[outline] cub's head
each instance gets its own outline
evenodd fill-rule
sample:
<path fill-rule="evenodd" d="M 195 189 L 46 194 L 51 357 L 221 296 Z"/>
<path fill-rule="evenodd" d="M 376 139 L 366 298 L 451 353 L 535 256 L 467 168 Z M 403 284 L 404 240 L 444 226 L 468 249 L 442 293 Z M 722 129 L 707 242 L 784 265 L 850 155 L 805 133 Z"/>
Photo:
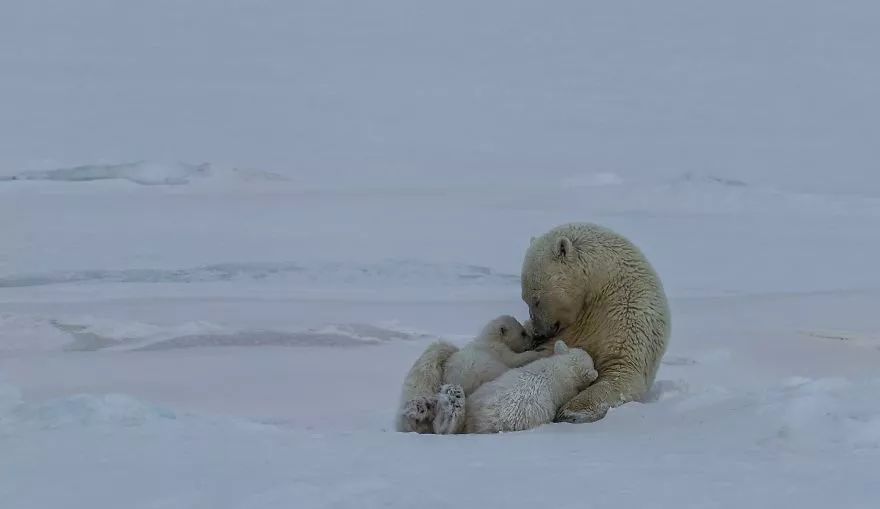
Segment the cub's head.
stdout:
<path fill-rule="evenodd" d="M 563 341 L 559 340 L 554 345 L 554 357 L 561 357 L 565 367 L 570 370 L 581 383 L 581 385 L 585 387 L 597 379 L 598 375 L 591 356 L 585 351 L 579 348 L 569 348 Z"/>
<path fill-rule="evenodd" d="M 502 342 L 515 352 L 519 353 L 533 348 L 534 344 L 532 336 L 516 318 L 508 315 L 503 315 L 493 320 L 486 325 L 481 333 L 481 337 L 489 340 Z"/>
<path fill-rule="evenodd" d="M 527 305 L 534 330 L 536 341 L 541 342 L 555 337 L 576 321 L 584 306 L 587 295 L 588 283 L 581 242 L 574 227 L 560 227 L 532 240 L 525 257 L 522 272 L 522 298 Z"/>

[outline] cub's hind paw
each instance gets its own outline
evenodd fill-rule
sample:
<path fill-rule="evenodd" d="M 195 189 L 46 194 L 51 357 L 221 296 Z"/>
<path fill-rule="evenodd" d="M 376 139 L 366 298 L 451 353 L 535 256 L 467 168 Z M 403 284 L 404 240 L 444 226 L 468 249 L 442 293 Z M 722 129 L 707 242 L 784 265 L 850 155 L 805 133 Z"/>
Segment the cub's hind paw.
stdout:
<path fill-rule="evenodd" d="M 421 421 L 430 420 L 434 418 L 436 411 L 436 398 L 420 397 L 408 401 L 403 405 L 402 413 L 405 418 L 415 421 Z"/>
<path fill-rule="evenodd" d="M 465 394 L 462 387 L 456 384 L 445 384 L 440 389 L 438 396 L 438 405 L 445 401 L 450 405 L 456 408 L 464 407 L 465 398 Z"/>
<path fill-rule="evenodd" d="M 433 423 L 433 429 L 436 434 L 451 434 L 460 433 L 464 426 L 465 408 L 465 393 L 460 385 L 452 385 L 448 384 L 441 387 L 439 394 L 437 395 L 436 414 Z"/>

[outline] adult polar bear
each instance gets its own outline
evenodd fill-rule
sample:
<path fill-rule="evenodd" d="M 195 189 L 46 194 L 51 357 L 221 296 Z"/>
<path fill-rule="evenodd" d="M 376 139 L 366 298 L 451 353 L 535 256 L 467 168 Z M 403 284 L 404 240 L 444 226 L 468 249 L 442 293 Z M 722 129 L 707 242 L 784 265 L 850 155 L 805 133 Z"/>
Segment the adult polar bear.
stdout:
<path fill-rule="evenodd" d="M 606 228 L 591 223 L 572 223 L 557 227 L 532 241 L 525 256 L 522 272 L 522 297 L 528 306 L 534 334 L 541 339 L 562 339 L 570 347 L 582 348 L 590 354 L 599 373 L 598 379 L 561 408 L 556 417 L 557 422 L 591 422 L 603 418 L 610 408 L 640 398 L 650 389 L 668 342 L 671 316 L 660 279 L 640 250 L 624 237 Z M 438 394 L 445 361 L 457 348 L 441 341 L 427 349 L 407 375 L 402 393 L 402 405 L 416 397 Z M 423 423 L 405 417 L 398 411 L 397 430 L 430 432 Z"/>
<path fill-rule="evenodd" d="M 532 241 L 525 257 L 522 272 L 522 297 L 528 307 L 536 337 L 562 339 L 568 346 L 585 349 L 592 357 L 600 378 L 559 409 L 555 421 L 576 422 L 592 422 L 604 417 L 609 408 L 641 398 L 650 389 L 668 342 L 670 330 L 670 315 L 667 301 L 660 279 L 640 250 L 624 237 L 606 228 L 591 223 L 574 223 L 559 226 Z"/>

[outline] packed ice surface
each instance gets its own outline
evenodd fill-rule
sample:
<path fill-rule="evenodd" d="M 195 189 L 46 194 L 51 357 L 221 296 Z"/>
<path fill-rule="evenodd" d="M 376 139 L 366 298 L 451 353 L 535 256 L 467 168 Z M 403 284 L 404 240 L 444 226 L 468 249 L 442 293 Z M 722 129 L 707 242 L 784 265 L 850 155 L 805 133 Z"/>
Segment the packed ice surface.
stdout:
<path fill-rule="evenodd" d="M 210 169 L 210 165 L 194 165 L 178 164 L 172 165 L 142 162 L 133 163 L 84 165 L 68 168 L 61 168 L 40 171 L 36 170 L 26 171 L 4 177 L 0 177 L 0 181 L 31 180 L 40 180 L 70 182 L 85 182 L 97 180 L 108 180 L 119 179 L 145 185 L 179 185 L 188 183 L 192 177 L 202 176 L 208 173 Z"/>
<path fill-rule="evenodd" d="M 880 176 L 877 172 L 880 104 L 878 9 L 872 2 L 746 1 L 720 5 L 696 2 L 447 2 L 429 6 L 410 2 L 114 2 L 4 2 L 0 9 L 0 341 L 0 508 L 547 507 L 874 507 L 880 495 L 876 474 L 880 465 Z M 590 425 L 551 424 L 528 432 L 490 436 L 417 436 L 393 432 L 392 417 L 404 372 L 431 340 L 468 341 L 488 319 L 500 314 L 526 315 L 519 297 L 519 266 L 530 237 L 566 221 L 596 221 L 629 236 L 643 249 L 662 277 L 673 311 L 673 336 L 652 393 Z"/>

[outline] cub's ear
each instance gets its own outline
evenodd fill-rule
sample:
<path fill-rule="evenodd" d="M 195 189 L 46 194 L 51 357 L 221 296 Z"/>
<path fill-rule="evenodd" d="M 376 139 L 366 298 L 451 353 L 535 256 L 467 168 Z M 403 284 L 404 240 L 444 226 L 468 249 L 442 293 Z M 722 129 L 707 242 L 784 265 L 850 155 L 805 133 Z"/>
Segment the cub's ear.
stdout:
<path fill-rule="evenodd" d="M 554 246 L 554 253 L 558 258 L 568 260 L 572 259 L 575 255 L 573 245 L 571 241 L 568 237 L 560 237 L 556 242 Z"/>
<path fill-rule="evenodd" d="M 561 340 L 557 340 L 554 345 L 554 354 L 562 354 L 567 353 L 569 349 L 565 343 L 565 342 Z"/>

